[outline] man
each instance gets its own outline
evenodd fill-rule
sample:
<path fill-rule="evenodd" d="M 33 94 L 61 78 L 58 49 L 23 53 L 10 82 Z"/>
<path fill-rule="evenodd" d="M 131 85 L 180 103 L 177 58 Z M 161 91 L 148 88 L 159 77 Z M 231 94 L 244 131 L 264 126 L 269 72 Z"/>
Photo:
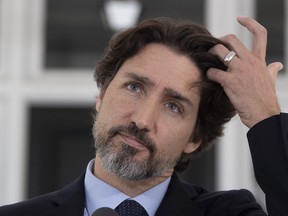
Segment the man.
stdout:
<path fill-rule="evenodd" d="M 63 189 L 34 199 L 0 208 L 0 215 L 91 215 L 94 211 L 103 207 L 114 209 L 122 216 L 130 211 L 130 205 L 135 205 L 142 211 L 141 215 L 266 215 L 250 193 L 245 190 L 239 190 L 223 192 L 209 192 L 199 186 L 191 185 L 180 182 L 174 170 L 184 170 L 192 156 L 201 152 L 209 147 L 209 143 L 222 134 L 223 125 L 233 117 L 236 111 L 245 125 L 250 128 L 248 135 L 256 176 L 259 183 L 266 195 L 268 215 L 288 215 L 288 151 L 288 118 L 286 114 L 281 114 L 275 91 L 275 82 L 278 71 L 282 69 L 282 64 L 276 62 L 266 66 L 265 58 L 266 48 L 266 30 L 254 20 L 246 17 L 238 17 L 239 23 L 247 28 L 253 35 L 253 47 L 250 52 L 235 35 L 228 35 L 220 40 L 212 37 L 206 29 L 193 23 L 160 18 L 146 21 L 115 36 L 111 41 L 104 57 L 98 64 L 94 76 L 100 89 L 99 97 L 96 102 L 96 114 L 93 132 L 95 138 L 96 154 L 95 160 L 90 162 L 84 175 Z M 130 199 L 128 206 L 122 207 L 121 202 Z M 129 215 L 140 215 L 140 213 L 133 213 Z"/>

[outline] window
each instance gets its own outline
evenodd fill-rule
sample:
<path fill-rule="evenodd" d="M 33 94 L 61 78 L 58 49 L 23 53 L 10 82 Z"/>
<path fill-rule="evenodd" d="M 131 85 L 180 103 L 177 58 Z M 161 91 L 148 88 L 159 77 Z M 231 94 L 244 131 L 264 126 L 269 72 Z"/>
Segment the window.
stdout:
<path fill-rule="evenodd" d="M 28 197 L 31 197 L 52 191 L 60 188 L 69 183 L 85 171 L 87 163 L 95 156 L 91 132 L 92 126 L 92 108 L 86 107 L 75 107 L 71 106 L 67 107 L 55 106 L 32 106 L 29 110 L 30 123 L 29 128 L 29 148 L 28 182 L 27 193 Z"/>
<path fill-rule="evenodd" d="M 45 67 L 49 69 L 54 68 L 60 69 L 75 68 L 93 68 L 96 62 L 102 55 L 105 47 L 112 34 L 109 28 L 105 23 L 103 19 L 104 14 L 100 1 L 82 0 L 63 0 L 59 1 L 47 1 L 46 5 L 45 42 Z M 204 5 L 203 1 L 187 1 L 183 0 L 177 1 L 171 0 L 165 1 L 165 5 L 161 0 L 146 0 L 141 2 L 143 7 L 140 16 L 140 20 L 157 16 L 165 16 L 186 18 L 190 18 L 202 23 L 204 19 L 203 15 Z"/>
<path fill-rule="evenodd" d="M 285 62 L 284 49 L 285 51 L 285 39 L 284 41 L 285 35 L 285 12 L 284 14 L 285 7 L 284 0 L 276 0 L 272 2 L 269 0 L 258 0 L 256 6 L 256 16 L 257 20 L 267 28 L 268 32 L 268 36 L 267 57 L 267 63 L 270 63 L 274 61 L 278 61 Z"/>

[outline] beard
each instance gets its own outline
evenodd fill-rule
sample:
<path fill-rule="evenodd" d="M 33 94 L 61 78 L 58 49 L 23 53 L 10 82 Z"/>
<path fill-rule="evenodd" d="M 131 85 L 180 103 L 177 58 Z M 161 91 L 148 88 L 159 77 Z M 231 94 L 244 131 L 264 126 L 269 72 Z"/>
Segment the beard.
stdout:
<path fill-rule="evenodd" d="M 93 134 L 95 141 L 95 147 L 98 155 L 102 163 L 104 170 L 115 175 L 124 180 L 132 181 L 145 180 L 149 178 L 161 176 L 176 165 L 180 158 L 180 155 L 176 158 L 169 155 L 162 155 L 158 152 L 154 142 L 145 131 L 138 128 L 135 123 L 131 123 L 128 125 L 120 125 L 107 129 L 96 120 L 95 120 L 93 128 Z M 149 155 L 144 158 L 137 157 L 138 149 L 134 148 L 123 142 L 116 144 L 113 139 L 117 135 L 124 133 L 133 137 L 134 137 L 148 149 Z"/>

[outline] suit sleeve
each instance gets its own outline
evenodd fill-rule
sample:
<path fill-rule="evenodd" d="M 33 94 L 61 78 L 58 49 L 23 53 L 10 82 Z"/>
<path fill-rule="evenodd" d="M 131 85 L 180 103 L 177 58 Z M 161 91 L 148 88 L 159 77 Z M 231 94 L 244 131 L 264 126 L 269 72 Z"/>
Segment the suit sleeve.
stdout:
<path fill-rule="evenodd" d="M 280 115 L 273 116 L 260 122 L 250 129 L 247 135 L 251 152 L 252 158 L 256 179 L 258 183 L 264 192 L 266 197 L 266 202 L 268 214 L 271 216 L 288 216 L 288 114 L 281 113 Z"/>

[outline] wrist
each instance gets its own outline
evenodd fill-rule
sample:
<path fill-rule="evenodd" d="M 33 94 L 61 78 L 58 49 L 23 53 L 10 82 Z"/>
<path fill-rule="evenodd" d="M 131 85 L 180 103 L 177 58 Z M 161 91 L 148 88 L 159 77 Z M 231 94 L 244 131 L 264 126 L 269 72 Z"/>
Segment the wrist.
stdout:
<path fill-rule="evenodd" d="M 264 120 L 276 115 L 280 115 L 281 111 L 280 107 L 279 106 L 272 108 L 271 106 L 269 110 L 262 111 L 262 112 L 260 111 L 249 118 L 244 122 L 243 120 L 243 123 L 249 128 L 251 128 L 258 123 Z"/>

